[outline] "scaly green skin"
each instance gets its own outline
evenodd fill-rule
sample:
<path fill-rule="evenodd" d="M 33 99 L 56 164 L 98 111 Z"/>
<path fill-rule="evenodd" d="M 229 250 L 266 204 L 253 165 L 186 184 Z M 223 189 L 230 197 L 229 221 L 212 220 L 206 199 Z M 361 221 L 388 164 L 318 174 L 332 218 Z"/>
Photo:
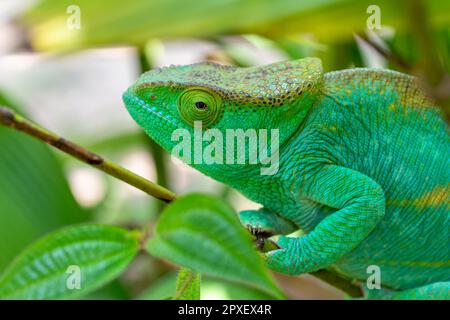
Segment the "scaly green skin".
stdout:
<path fill-rule="evenodd" d="M 305 59 L 252 68 L 238 68 L 206 63 L 152 70 L 144 74 L 124 95 L 124 101 L 131 115 L 144 130 L 169 152 L 179 141 L 171 141 L 171 133 L 177 128 L 184 128 L 192 132 L 192 120 L 205 119 L 209 128 L 216 128 L 225 134 L 225 129 L 280 129 L 279 171 L 274 175 L 260 175 L 260 165 L 193 164 L 196 169 L 239 190 L 249 198 L 263 205 L 263 210 L 241 212 L 241 222 L 249 228 L 272 234 L 286 234 L 300 228 L 305 233 L 298 237 L 277 236 L 273 238 L 281 249 L 269 251 L 266 255 L 269 266 L 275 270 L 292 275 L 330 268 L 350 278 L 359 279 L 364 283 L 368 276 L 367 267 L 374 264 L 380 267 L 383 290 L 367 290 L 368 298 L 436 298 L 445 299 L 450 297 L 450 240 L 449 236 L 450 186 L 450 148 L 449 129 L 438 109 L 418 88 L 413 78 L 399 73 L 385 70 L 355 69 L 323 74 L 320 61 L 316 59 Z M 211 104 L 207 110 L 195 110 L 194 100 L 203 100 Z M 194 90 L 194 94 L 181 97 L 186 90 Z"/>

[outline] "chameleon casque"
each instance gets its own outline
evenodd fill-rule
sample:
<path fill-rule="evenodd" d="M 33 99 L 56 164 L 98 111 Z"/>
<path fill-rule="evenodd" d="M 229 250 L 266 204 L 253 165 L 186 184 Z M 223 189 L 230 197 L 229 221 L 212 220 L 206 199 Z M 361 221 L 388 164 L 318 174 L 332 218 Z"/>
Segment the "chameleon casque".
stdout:
<path fill-rule="evenodd" d="M 263 206 L 260 210 L 240 212 L 240 219 L 245 227 L 270 235 L 279 248 L 265 253 L 268 265 L 274 270 L 292 275 L 328 268 L 351 279 L 367 280 L 367 266 L 374 265 L 380 267 L 382 290 L 365 290 L 368 298 L 417 299 L 450 299 L 450 142 L 449 127 L 438 107 L 420 89 L 415 78 L 394 71 L 362 68 L 323 73 L 320 59 L 307 58 L 299 60 L 246 68 L 207 63 L 160 68 L 145 72 L 124 94 L 123 99 L 132 117 L 163 148 L 169 151 L 179 142 L 171 139 L 172 132 L 179 127 L 193 131 L 193 120 L 202 121 L 204 128 L 215 128 L 224 133 L 226 129 L 279 128 L 279 171 L 273 175 L 260 175 L 260 165 L 240 164 L 191 164 L 199 171 L 238 190 L 247 197 Z M 303 233 L 298 237 L 285 236 L 300 228 Z"/>

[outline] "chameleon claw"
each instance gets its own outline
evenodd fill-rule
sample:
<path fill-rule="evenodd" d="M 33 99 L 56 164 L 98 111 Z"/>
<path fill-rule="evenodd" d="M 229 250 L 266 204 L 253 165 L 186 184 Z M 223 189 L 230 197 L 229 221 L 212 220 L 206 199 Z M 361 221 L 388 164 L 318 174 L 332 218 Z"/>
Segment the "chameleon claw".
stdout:
<path fill-rule="evenodd" d="M 255 246 L 258 250 L 263 252 L 264 250 L 265 245 L 266 243 L 265 238 L 257 237 L 255 241 L 254 242 Z"/>
<path fill-rule="evenodd" d="M 256 233 L 256 228 L 249 224 L 248 225 L 247 223 L 246 228 L 252 235 L 256 236 L 257 232 Z"/>

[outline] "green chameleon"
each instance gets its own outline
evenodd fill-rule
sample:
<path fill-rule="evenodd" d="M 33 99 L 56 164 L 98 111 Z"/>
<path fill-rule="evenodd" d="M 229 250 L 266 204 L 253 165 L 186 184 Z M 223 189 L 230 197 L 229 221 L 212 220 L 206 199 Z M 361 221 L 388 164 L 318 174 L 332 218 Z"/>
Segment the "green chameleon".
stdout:
<path fill-rule="evenodd" d="M 408 299 L 448 299 L 450 295 L 450 143 L 449 128 L 438 108 L 419 88 L 414 78 L 397 72 L 363 68 L 324 73 L 319 59 L 307 58 L 257 67 L 243 68 L 207 63 L 161 68 L 144 73 L 124 94 L 124 102 L 135 121 L 164 149 L 170 151 L 179 143 L 172 138 L 173 131 L 180 127 L 193 132 L 195 121 L 202 121 L 203 129 L 215 128 L 225 135 L 227 129 L 279 129 L 279 149 L 279 169 L 274 175 L 260 175 L 261 164 L 193 163 L 194 168 L 236 189 L 264 207 L 259 210 L 240 212 L 240 221 L 249 229 L 272 237 L 278 248 L 264 254 L 270 268 L 286 274 L 295 275 L 327 268 L 352 279 L 367 280 L 369 266 L 379 267 L 382 289 L 365 289 L 367 298 Z M 301 236 L 285 236 L 300 228 Z M 248 147 L 236 153 L 250 151 Z"/>

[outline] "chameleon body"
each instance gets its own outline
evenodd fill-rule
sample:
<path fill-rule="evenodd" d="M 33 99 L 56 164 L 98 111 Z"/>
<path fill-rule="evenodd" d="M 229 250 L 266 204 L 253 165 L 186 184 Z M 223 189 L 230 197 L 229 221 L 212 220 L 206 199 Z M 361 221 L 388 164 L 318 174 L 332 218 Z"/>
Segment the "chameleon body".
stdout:
<path fill-rule="evenodd" d="M 249 198 L 263 206 L 260 210 L 240 212 L 240 219 L 244 226 L 270 235 L 279 248 L 266 253 L 267 264 L 274 270 L 293 275 L 327 268 L 363 283 L 370 275 L 367 268 L 379 268 L 382 290 L 366 288 L 367 298 L 428 299 L 448 299 L 450 295 L 450 145 L 449 128 L 438 108 L 419 88 L 414 78 L 394 71 L 363 68 L 324 73 L 319 59 L 308 58 L 257 67 L 243 68 L 207 63 L 156 69 L 143 74 L 124 94 L 124 102 L 135 121 L 166 150 L 171 151 L 178 142 L 170 138 L 177 127 L 192 131 L 194 120 L 203 121 L 205 128 L 214 128 L 225 134 L 226 129 L 279 129 L 279 169 L 274 175 L 260 175 L 260 164 L 191 164 L 194 168 L 238 190 Z M 303 230 L 301 236 L 286 236 L 297 229 Z"/>

